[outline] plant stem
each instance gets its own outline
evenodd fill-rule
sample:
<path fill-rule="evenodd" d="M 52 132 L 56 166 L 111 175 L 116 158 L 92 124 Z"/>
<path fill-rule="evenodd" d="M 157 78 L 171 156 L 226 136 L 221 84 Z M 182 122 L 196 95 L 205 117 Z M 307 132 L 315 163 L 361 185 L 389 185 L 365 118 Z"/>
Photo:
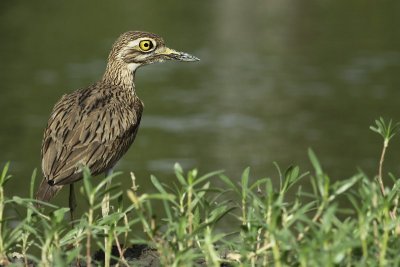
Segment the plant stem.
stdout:
<path fill-rule="evenodd" d="M 379 266 L 385 266 L 387 265 L 386 254 L 389 237 L 389 228 L 388 224 L 390 224 L 390 220 L 388 220 L 387 214 L 384 219 L 385 220 L 384 223 L 385 223 L 383 227 L 384 232 L 383 233 L 382 240 L 379 247 L 380 247 L 379 256 Z"/>
<path fill-rule="evenodd" d="M 380 186 L 380 190 L 383 196 L 387 196 L 386 195 L 385 191 L 382 176 L 383 178 L 383 166 L 386 150 L 388 146 L 389 140 L 387 139 L 384 140 L 384 145 L 382 151 L 380 161 L 379 163 L 378 176 L 377 178 L 379 186 Z"/>
<path fill-rule="evenodd" d="M 3 219 L 4 201 L 4 193 L 3 186 L 4 185 L 0 184 L 0 260 L 2 263 L 4 256 L 4 252 L 3 235 L 3 231 L 2 233 L 3 225 Z"/>
<path fill-rule="evenodd" d="M 274 260 L 275 266 L 280 267 L 282 266 L 280 259 L 280 252 L 279 247 L 277 243 L 274 235 L 271 235 L 271 242 L 273 246 L 272 245 L 272 249 Z"/>
<path fill-rule="evenodd" d="M 4 201 L 4 185 L 7 178 L 8 163 L 4 167 L 3 171 L 0 175 L 0 265 L 7 264 L 8 262 L 7 257 L 5 252 L 3 236 L 4 235 L 3 230 L 4 225 L 3 224 Z"/>
<path fill-rule="evenodd" d="M 91 205 L 89 209 L 88 220 L 88 226 L 86 230 L 87 239 L 86 242 L 86 264 L 88 267 L 91 266 L 91 231 L 93 220 L 93 201 L 90 202 Z M 92 196 L 89 197 L 92 198 Z"/>
<path fill-rule="evenodd" d="M 388 147 L 389 142 L 389 138 L 385 138 L 383 147 L 379 164 L 378 175 L 377 180 L 383 197 L 387 196 L 386 195 L 386 194 L 383 182 L 383 165 L 387 147 Z M 389 211 L 389 216 L 390 214 L 391 219 L 395 220 L 396 218 L 396 210 L 395 208 L 391 211 Z M 396 233 L 400 234 L 400 226 L 399 224 L 396 228 Z"/>
<path fill-rule="evenodd" d="M 188 234 L 190 237 L 193 231 L 193 214 L 191 206 L 192 204 L 192 191 L 193 189 L 191 184 L 189 184 L 188 193 L 188 198 L 187 202 L 188 208 L 187 206 L 188 220 Z M 193 244 L 193 240 L 194 239 L 190 238 L 188 240 L 188 247 L 191 247 Z"/>
<path fill-rule="evenodd" d="M 109 267 L 110 265 L 110 256 L 112 247 L 110 239 L 111 236 L 109 232 L 109 227 L 105 227 L 104 231 L 105 237 L 104 236 L 105 258 L 105 267 Z M 110 206 L 110 194 L 107 192 L 104 197 L 102 201 L 102 215 L 104 219 L 109 214 Z M 110 188 L 111 184 L 111 179 L 109 179 L 106 184 L 105 187 L 105 191 L 106 191 Z M 111 176 L 111 171 L 110 174 Z"/>

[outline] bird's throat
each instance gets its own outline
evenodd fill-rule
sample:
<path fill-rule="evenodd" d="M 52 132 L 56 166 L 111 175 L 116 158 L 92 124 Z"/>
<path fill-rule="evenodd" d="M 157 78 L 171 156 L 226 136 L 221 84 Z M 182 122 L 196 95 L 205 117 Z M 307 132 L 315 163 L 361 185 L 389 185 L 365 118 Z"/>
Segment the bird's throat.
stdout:
<path fill-rule="evenodd" d="M 131 64 L 135 64 L 136 63 L 127 64 L 129 65 L 123 64 L 115 64 L 109 62 L 109 63 L 103 76 L 103 82 L 118 86 L 128 90 L 134 90 L 135 86 L 134 85 L 135 71 L 138 66 L 131 66 Z"/>

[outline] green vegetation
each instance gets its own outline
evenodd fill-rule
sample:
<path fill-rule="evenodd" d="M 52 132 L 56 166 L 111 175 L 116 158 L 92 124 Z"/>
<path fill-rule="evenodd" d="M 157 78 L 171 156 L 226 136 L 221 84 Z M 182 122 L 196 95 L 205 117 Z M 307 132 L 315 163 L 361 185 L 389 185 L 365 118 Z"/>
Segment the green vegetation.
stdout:
<path fill-rule="evenodd" d="M 148 194 L 138 190 L 132 173 L 132 188 L 125 193 L 118 184 L 104 191 L 105 185 L 112 177 L 106 179 L 96 186 L 91 183 L 91 177 L 88 170 L 84 170 L 85 175 L 81 192 L 89 207 L 72 227 L 68 220 L 69 209 L 45 203 L 46 211 L 36 208 L 33 198 L 33 187 L 36 174 L 32 175 L 30 198 L 8 197 L 3 193 L 10 178 L 6 164 L 0 177 L 0 250 L 1 264 L 5 265 L 12 261 L 12 256 L 19 255 L 19 265 L 27 265 L 31 262 L 44 266 L 67 266 L 80 262 L 81 266 L 88 264 L 109 266 L 108 258 L 122 266 L 143 266 L 143 257 L 130 257 L 123 253 L 131 249 L 133 244 L 146 244 L 161 266 L 400 266 L 399 246 L 400 227 L 399 213 L 400 180 L 390 173 L 387 177 L 393 181 L 390 187 L 383 183 L 385 153 L 390 141 L 398 131 L 400 125 L 380 119 L 372 129 L 383 137 L 383 149 L 376 177 L 371 177 L 360 171 L 350 178 L 333 182 L 325 172 L 312 150 L 308 152 L 313 168 L 313 172 L 301 172 L 299 167 L 293 166 L 283 172 L 276 164 L 278 177 L 251 179 L 249 168 L 244 171 L 239 182 L 229 178 L 219 171 L 200 176 L 195 169 L 185 174 L 179 165 L 175 166 L 176 180 L 168 187 L 152 175 L 151 181 L 158 193 Z M 101 199 L 109 192 L 112 205 L 109 216 L 101 217 Z M 21 218 L 4 218 L 4 211 L 8 208 L 15 208 L 26 211 Z M 105 264 L 97 262 L 93 254 L 97 250 L 104 251 Z M 303 186 L 308 183 L 312 184 L 309 191 L 304 191 Z M 155 210 L 156 205 L 163 207 L 163 211 Z M 274 186 L 272 181 L 279 182 L 279 186 Z"/>

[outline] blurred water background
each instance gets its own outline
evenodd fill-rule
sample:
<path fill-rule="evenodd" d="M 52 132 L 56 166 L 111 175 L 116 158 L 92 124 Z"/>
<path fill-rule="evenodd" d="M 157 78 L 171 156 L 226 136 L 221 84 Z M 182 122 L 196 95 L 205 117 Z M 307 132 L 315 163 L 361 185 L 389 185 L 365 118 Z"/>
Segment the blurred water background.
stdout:
<path fill-rule="evenodd" d="M 188 52 L 202 59 L 198 64 L 168 63 L 149 66 L 138 70 L 136 77 L 137 93 L 146 104 L 140 130 L 133 146 L 117 166 L 117 170 L 125 173 L 116 180 L 129 187 L 129 172 L 134 171 L 141 190 L 150 190 L 150 173 L 167 183 L 173 176 L 173 164 L 178 161 L 186 170 L 195 167 L 202 173 L 223 168 L 228 176 L 238 179 L 244 168 L 250 165 L 253 178 L 277 175 L 272 162 L 277 161 L 283 168 L 298 163 L 304 171 L 311 168 L 306 154 L 309 147 L 313 148 L 332 179 L 343 179 L 355 173 L 359 167 L 372 176 L 376 173 L 382 140 L 368 128 L 380 116 L 400 121 L 400 1 L 351 1 L 226 0 L 180 1 L 175 0 L 157 1 L 36 1 L 2 0 L 0 4 L 0 165 L 11 160 L 11 172 L 14 176 L 6 190 L 7 195 L 27 196 L 30 176 L 34 168 L 40 169 L 40 149 L 43 130 L 53 106 L 62 95 L 95 82 L 102 76 L 111 45 L 121 32 L 129 30 L 141 30 L 153 32 L 163 36 L 169 47 Z M 388 150 L 386 169 L 398 174 L 400 170 L 400 140 L 395 140 Z M 55 201 L 66 205 L 67 189 Z"/>

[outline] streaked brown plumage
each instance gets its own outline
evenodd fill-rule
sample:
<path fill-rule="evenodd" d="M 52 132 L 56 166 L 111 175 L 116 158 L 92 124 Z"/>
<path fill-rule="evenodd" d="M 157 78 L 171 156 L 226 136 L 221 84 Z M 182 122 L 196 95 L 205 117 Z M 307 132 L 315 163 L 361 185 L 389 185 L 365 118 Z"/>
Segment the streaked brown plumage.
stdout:
<path fill-rule="evenodd" d="M 117 162 L 127 151 L 133 142 L 138 130 L 143 110 L 143 103 L 136 95 L 134 83 L 135 72 L 138 67 L 148 64 L 168 60 L 191 61 L 198 61 L 196 57 L 167 48 L 160 37 L 152 33 L 130 31 L 123 34 L 116 40 L 109 55 L 107 67 L 102 79 L 98 82 L 88 87 L 65 95 L 56 103 L 44 132 L 41 154 L 42 154 L 42 169 L 44 176 L 36 195 L 38 200 L 48 201 L 65 185 L 74 183 L 82 178 L 81 165 L 88 166 L 92 174 L 96 175 L 111 170 Z"/>

